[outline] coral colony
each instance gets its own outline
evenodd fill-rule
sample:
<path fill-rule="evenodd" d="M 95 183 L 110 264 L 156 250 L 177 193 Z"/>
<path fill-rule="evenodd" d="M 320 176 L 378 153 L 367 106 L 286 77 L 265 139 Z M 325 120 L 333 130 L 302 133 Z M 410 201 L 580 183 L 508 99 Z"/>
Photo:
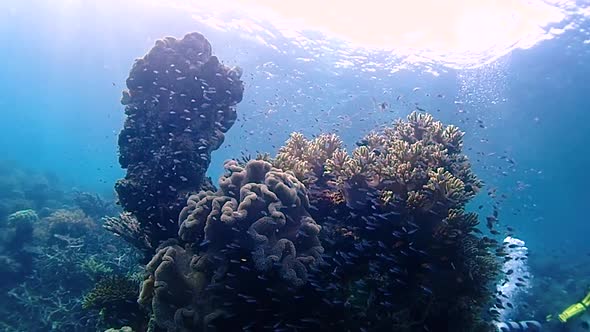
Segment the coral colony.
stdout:
<path fill-rule="evenodd" d="M 216 187 L 205 178 L 211 152 L 218 148 L 236 118 L 235 106 L 242 98 L 241 69 L 224 67 L 212 53 L 210 44 L 201 34 L 191 32 L 182 39 L 167 38 L 157 42 L 152 50 L 133 65 L 123 97 L 127 118 L 119 137 L 120 161 L 128 174 L 115 185 L 125 214 L 108 220 L 106 227 L 141 249 L 149 260 L 138 301 L 149 313 L 149 331 L 424 331 L 484 331 L 489 328 L 481 318 L 494 293 L 492 287 L 500 266 L 493 249 L 497 241 L 477 235 L 478 215 L 465 211 L 465 205 L 478 191 L 482 185 L 473 173 L 466 157 L 461 151 L 463 134 L 456 126 L 445 126 L 428 114 L 414 113 L 383 130 L 366 136 L 350 154 L 336 135 L 328 134 L 309 140 L 294 132 L 275 158 L 262 154 L 253 159 L 228 161 Z"/>

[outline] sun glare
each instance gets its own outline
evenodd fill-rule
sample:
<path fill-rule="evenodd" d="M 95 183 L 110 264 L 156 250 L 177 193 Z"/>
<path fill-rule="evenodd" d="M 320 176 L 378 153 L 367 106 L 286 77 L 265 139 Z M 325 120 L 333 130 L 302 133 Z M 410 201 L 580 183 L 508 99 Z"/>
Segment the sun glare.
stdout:
<path fill-rule="evenodd" d="M 299 27 L 316 28 L 340 37 L 361 46 L 374 48 L 439 50 L 443 52 L 476 52 L 516 44 L 527 38 L 534 38 L 543 32 L 543 28 L 564 18 L 564 14 L 558 7 L 552 6 L 542 1 L 508 0 L 444 0 L 385 1 L 381 0 L 347 1 L 326 0 L 322 1 L 312 0 L 286 1 L 262 0 L 235 0 L 244 5 L 264 7 L 271 10 L 285 19 L 291 20 Z"/>
<path fill-rule="evenodd" d="M 151 3 L 158 11 L 166 7 L 180 9 L 185 13 L 190 13 L 199 23 L 240 35 L 249 40 L 254 40 L 281 52 L 283 44 L 277 43 L 277 35 L 292 40 L 292 45 L 301 47 L 310 52 L 310 57 L 321 58 L 320 54 L 330 48 L 330 54 L 344 57 L 334 62 L 339 64 L 355 62 L 359 55 L 374 51 L 405 58 L 408 62 L 419 61 L 437 63 L 456 68 L 473 67 L 489 63 L 509 53 L 515 48 L 527 48 L 577 26 L 571 23 L 577 19 L 590 17 L 590 9 L 577 7 L 574 0 L 368 0 L 358 1 L 324 0 L 223 0 L 212 2 L 193 0 L 172 0 L 164 2 L 157 0 L 134 0 L 141 2 L 144 8 Z M 76 6 L 84 0 L 62 0 L 63 11 L 75 13 Z M 323 37 L 316 34 L 306 34 L 310 31 L 323 31 Z"/>

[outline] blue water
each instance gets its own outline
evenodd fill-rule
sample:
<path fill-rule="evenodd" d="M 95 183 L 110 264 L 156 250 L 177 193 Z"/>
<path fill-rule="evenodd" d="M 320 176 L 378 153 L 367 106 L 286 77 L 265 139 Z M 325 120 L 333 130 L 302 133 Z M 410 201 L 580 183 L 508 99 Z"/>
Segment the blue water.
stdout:
<path fill-rule="evenodd" d="M 465 151 L 474 164 L 475 172 L 487 185 L 471 206 L 485 205 L 482 213 L 491 213 L 491 199 L 485 194 L 489 188 L 497 188 L 497 194 L 507 196 L 501 205 L 500 223 L 514 227 L 536 257 L 557 254 L 588 262 L 590 225 L 588 218 L 590 148 L 590 86 L 590 44 L 582 42 L 587 38 L 580 30 L 590 26 L 586 24 L 525 50 L 517 49 L 489 64 L 472 69 L 453 69 L 434 63 L 440 74 L 432 75 L 418 66 L 393 73 L 387 71 L 365 72 L 354 67 L 337 71 L 325 63 L 297 61 L 301 49 L 280 53 L 247 37 L 216 30 L 192 18 L 190 13 L 171 8 L 155 11 L 130 4 L 111 6 L 74 3 L 66 12 L 46 1 L 25 0 L 0 4 L 0 31 L 2 47 L 0 53 L 0 159 L 14 160 L 28 168 L 55 173 L 65 185 L 113 197 L 113 183 L 125 174 L 118 164 L 116 139 L 125 117 L 119 101 L 133 59 L 142 56 L 156 40 L 167 35 L 179 37 L 191 31 L 199 31 L 209 39 L 217 56 L 228 66 L 239 65 L 244 69 L 245 95 L 238 107 L 238 121 L 227 134 L 224 146 L 214 153 L 209 174 L 214 180 L 221 175 L 223 160 L 260 151 L 275 153 L 291 131 L 298 130 L 310 135 L 337 130 L 349 146 L 375 126 L 388 123 L 411 112 L 415 102 L 444 122 L 458 125 L 466 132 Z M 388 109 L 382 112 L 375 107 L 375 101 L 389 103 Z M 374 62 L 386 61 L 375 54 Z"/>

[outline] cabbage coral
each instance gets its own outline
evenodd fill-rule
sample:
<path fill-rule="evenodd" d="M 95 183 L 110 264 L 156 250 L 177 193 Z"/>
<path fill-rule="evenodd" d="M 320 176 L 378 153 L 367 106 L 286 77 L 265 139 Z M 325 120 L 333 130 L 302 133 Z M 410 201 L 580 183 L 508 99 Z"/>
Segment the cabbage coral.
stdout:
<path fill-rule="evenodd" d="M 256 307 L 253 303 L 271 294 L 273 284 L 282 284 L 294 290 L 307 284 L 310 271 L 320 265 L 323 249 L 318 238 L 321 228 L 309 215 L 309 203 L 305 186 L 291 173 L 283 172 L 264 160 L 250 160 L 244 166 L 235 161 L 225 163 L 226 173 L 219 181 L 219 191 L 203 191 L 190 197 L 179 218 L 180 227 L 179 238 L 187 244 L 183 247 L 174 243 L 163 244 L 147 266 L 148 277 L 143 284 L 139 302 L 151 309 L 153 322 L 158 326 L 167 330 L 207 330 L 211 324 L 225 324 L 229 326 L 242 315 L 246 315 Z"/>
<path fill-rule="evenodd" d="M 228 174 L 220 179 L 218 193 L 205 192 L 189 197 L 188 205 L 181 213 L 181 225 L 179 233 L 182 240 L 196 243 L 207 242 L 211 248 L 222 248 L 231 243 L 239 245 L 252 251 L 254 264 L 259 271 L 268 271 L 276 264 L 280 265 L 280 273 L 284 279 L 296 285 L 300 285 L 306 281 L 307 266 L 315 264 L 319 260 L 323 249 L 317 238 L 320 228 L 308 214 L 309 204 L 305 187 L 292 175 L 273 168 L 270 163 L 260 160 L 248 161 L 244 168 L 232 160 L 225 165 Z"/>

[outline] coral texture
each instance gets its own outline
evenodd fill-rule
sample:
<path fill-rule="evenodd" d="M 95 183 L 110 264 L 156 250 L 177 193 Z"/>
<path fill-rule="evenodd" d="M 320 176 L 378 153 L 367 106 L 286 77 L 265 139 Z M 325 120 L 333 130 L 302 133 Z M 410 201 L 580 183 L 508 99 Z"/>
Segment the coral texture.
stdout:
<path fill-rule="evenodd" d="M 82 302 L 82 306 L 85 308 L 102 308 L 124 304 L 128 301 L 134 299 L 137 295 L 138 286 L 131 280 L 124 277 L 116 276 L 106 276 L 99 280 L 91 291 L 85 295 Z"/>
<path fill-rule="evenodd" d="M 47 227 L 47 234 L 45 234 L 50 240 L 55 237 L 65 237 L 76 238 L 81 237 L 92 232 L 93 229 L 97 227 L 96 223 L 81 210 L 77 209 L 72 210 L 66 209 L 58 209 L 49 215 L 41 220 Z"/>
<path fill-rule="evenodd" d="M 147 266 L 148 275 L 143 284 L 139 302 L 151 309 L 151 331 L 268 330 L 321 330 L 412 331 L 437 330 L 442 326 L 451 331 L 491 331 L 491 327 L 480 319 L 484 306 L 492 299 L 493 291 L 489 287 L 498 273 L 498 259 L 493 255 L 494 240 L 476 235 L 478 223 L 477 214 L 465 211 L 465 205 L 483 184 L 472 174 L 467 158 L 461 152 L 463 133 L 453 126 L 445 126 L 426 114 L 415 113 L 380 132 L 367 135 L 349 155 L 336 135 L 322 135 L 310 141 L 294 133 L 275 159 L 260 154 L 255 160 L 228 161 L 217 191 L 203 191 L 191 196 L 179 217 L 179 242 L 164 243 Z"/>
<path fill-rule="evenodd" d="M 414 112 L 408 116 L 407 121 L 397 121 L 392 128 L 387 128 L 383 132 L 370 134 L 362 140 L 362 144 L 349 155 L 343 149 L 333 153 L 333 157 L 326 161 L 326 173 L 330 174 L 343 192 L 350 207 L 363 206 L 363 200 L 358 198 L 360 193 L 369 190 L 391 198 L 382 202 L 386 204 L 397 201 L 425 211 L 439 208 L 433 203 L 437 202 L 442 208 L 462 206 L 478 192 L 483 184 L 471 173 L 470 165 L 465 156 L 461 154 L 463 133 L 455 126 L 445 126 L 429 114 Z"/>
<path fill-rule="evenodd" d="M 219 180 L 218 192 L 204 191 L 190 197 L 187 206 L 180 215 L 180 239 L 190 244 L 186 249 L 174 244 L 162 247 L 147 266 L 148 277 L 144 282 L 139 302 L 151 307 L 153 319 L 160 328 L 172 330 L 177 327 L 187 330 L 206 330 L 213 322 L 225 317 L 242 315 L 245 311 L 240 305 L 247 305 L 251 311 L 253 295 L 245 295 L 278 282 L 295 289 L 307 284 L 309 271 L 319 265 L 323 249 L 319 242 L 320 228 L 310 216 L 307 210 L 309 206 L 305 187 L 293 174 L 282 172 L 264 160 L 252 160 L 243 165 L 231 160 L 225 164 L 227 174 Z"/>
<path fill-rule="evenodd" d="M 362 139 L 351 153 L 347 153 L 335 136 L 321 136 L 311 141 L 306 140 L 301 134 L 293 134 L 273 161 L 274 165 L 293 172 L 317 190 L 310 190 L 310 199 L 316 206 L 311 215 L 323 228 L 321 239 L 330 273 L 319 277 L 315 284 L 326 301 L 349 304 L 354 310 L 347 314 L 351 318 L 365 321 L 358 328 L 377 330 L 392 326 L 401 331 L 419 330 L 423 327 L 432 329 L 443 324 L 454 331 L 484 330 L 488 328 L 479 318 L 485 305 L 492 297 L 490 285 L 495 279 L 499 266 L 492 249 L 496 244 L 492 239 L 476 237 L 478 221 L 477 214 L 465 212 L 465 205 L 483 185 L 472 172 L 468 159 L 462 153 L 462 133 L 456 126 L 445 126 L 428 114 L 414 112 L 404 121 L 400 120 L 379 132 L 373 132 Z M 331 143 L 317 144 L 323 140 Z"/>
<path fill-rule="evenodd" d="M 101 277 L 94 286 L 82 299 L 82 307 L 87 310 L 98 310 L 102 321 L 103 325 L 110 326 L 117 324 L 124 324 L 132 326 L 137 330 L 144 330 L 144 325 L 147 320 L 136 300 L 139 290 L 139 283 L 132 278 L 120 275 L 110 274 Z"/>
<path fill-rule="evenodd" d="M 333 158 L 335 152 L 343 148 L 343 143 L 341 139 L 334 134 L 322 134 L 311 140 L 307 140 L 301 133 L 292 133 L 286 143 L 285 146 L 281 147 L 276 157 L 273 161 L 273 165 L 278 168 L 292 171 L 298 179 L 307 185 L 314 183 L 324 178 L 325 166 L 327 160 Z"/>
<path fill-rule="evenodd" d="M 220 179 L 218 193 L 202 192 L 189 198 L 188 205 L 181 213 L 181 226 L 179 234 L 182 240 L 196 243 L 207 242 L 211 248 L 222 248 L 228 244 L 233 243 L 252 251 L 254 263 L 257 269 L 264 272 L 269 270 L 275 265 L 280 266 L 280 274 L 286 280 L 295 285 L 300 285 L 306 282 L 307 267 L 314 264 L 320 259 L 323 249 L 319 243 L 318 236 L 320 228 L 308 214 L 309 204 L 305 187 L 291 174 L 273 168 L 270 163 L 260 160 L 251 160 L 243 167 L 233 160 L 224 164 L 228 174 Z"/>
<path fill-rule="evenodd" d="M 150 248 L 155 248 L 163 240 L 176 235 L 178 214 L 191 193 L 199 191 L 207 182 L 205 173 L 210 161 L 210 154 L 222 144 L 225 132 L 232 126 L 237 117 L 235 105 L 242 100 L 243 84 L 240 78 L 242 69 L 225 67 L 213 54 L 210 43 L 200 33 L 191 33 L 180 39 L 169 37 L 157 41 L 154 47 L 142 58 L 135 62 L 127 80 L 127 90 L 123 92 L 122 103 L 125 107 L 126 118 L 124 126 L 119 135 L 119 159 L 121 166 L 128 170 L 125 178 L 118 181 L 116 185 L 119 200 L 125 211 L 132 213 L 149 236 Z"/>

